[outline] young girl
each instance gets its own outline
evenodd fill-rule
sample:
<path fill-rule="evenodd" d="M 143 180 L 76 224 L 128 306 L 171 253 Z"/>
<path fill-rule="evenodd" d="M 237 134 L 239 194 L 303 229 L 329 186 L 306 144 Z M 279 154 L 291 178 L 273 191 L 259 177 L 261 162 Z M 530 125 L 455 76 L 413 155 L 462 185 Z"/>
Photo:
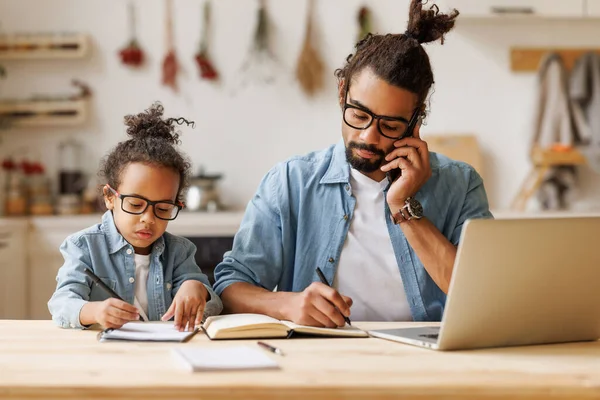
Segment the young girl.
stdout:
<path fill-rule="evenodd" d="M 102 162 L 101 173 L 107 184 L 103 187 L 104 200 L 108 210 L 103 216 L 101 223 L 69 236 L 59 248 L 66 262 L 58 272 L 56 290 L 48 304 L 53 320 L 63 328 L 85 328 L 97 322 L 107 328 L 119 328 L 127 322 L 141 319 L 166 321 L 174 317 L 175 327 L 180 330 L 192 329 L 202 321 L 204 315 L 218 314 L 222 309 L 221 301 L 211 288 L 206 275 L 202 273 L 194 258 L 196 248 L 189 240 L 166 233 L 168 222 L 176 218 L 183 205 L 180 200 L 190 172 L 190 164 L 173 146 L 179 143 L 174 124 L 190 123 L 184 119 L 163 119 L 163 106 L 154 105 L 143 114 L 125 116 L 129 140 L 119 143 Z M 85 274 L 86 267 L 125 301 L 112 298 Z"/>

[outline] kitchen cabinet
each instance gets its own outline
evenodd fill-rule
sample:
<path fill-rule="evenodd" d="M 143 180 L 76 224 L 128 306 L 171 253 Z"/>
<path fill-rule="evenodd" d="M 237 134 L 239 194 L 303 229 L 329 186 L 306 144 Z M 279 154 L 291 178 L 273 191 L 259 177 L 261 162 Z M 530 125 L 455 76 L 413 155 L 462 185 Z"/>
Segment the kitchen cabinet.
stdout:
<path fill-rule="evenodd" d="M 558 18 L 583 18 L 586 14 L 585 8 L 586 0 L 441 0 L 437 2 L 441 11 L 445 12 L 452 8 L 456 8 L 461 14 L 459 18 L 489 18 L 518 17 L 522 18 L 533 17 Z"/>
<path fill-rule="evenodd" d="M 70 220 L 63 218 L 32 218 L 28 243 L 29 261 L 30 272 L 28 282 L 30 293 L 28 318 L 33 319 L 50 319 L 51 315 L 48 310 L 47 303 L 56 288 L 56 279 L 57 273 L 64 260 L 59 250 L 60 246 L 67 236 L 87 227 L 85 223 L 88 218 L 74 217 Z"/>
<path fill-rule="evenodd" d="M 26 283 L 27 271 L 27 257 L 26 248 L 28 226 L 27 219 L 16 219 L 12 220 L 4 220 L 0 222 L 0 319 L 22 319 L 27 318 L 28 294 L 28 288 Z"/>

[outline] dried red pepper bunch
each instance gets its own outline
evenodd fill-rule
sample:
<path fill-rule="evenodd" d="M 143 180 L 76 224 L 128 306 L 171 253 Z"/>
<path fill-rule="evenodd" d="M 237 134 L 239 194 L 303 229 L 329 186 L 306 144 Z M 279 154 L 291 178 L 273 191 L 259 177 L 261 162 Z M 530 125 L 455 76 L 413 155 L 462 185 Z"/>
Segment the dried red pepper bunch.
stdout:
<path fill-rule="evenodd" d="M 209 80 L 218 80 L 218 74 L 209 58 L 204 54 L 200 52 L 196 54 L 195 59 L 200 71 L 201 78 Z"/>
<path fill-rule="evenodd" d="M 2 163 L 2 168 L 5 170 L 10 171 L 16 169 L 16 164 L 12 159 L 8 158 L 6 159 L 4 159 Z"/>
<path fill-rule="evenodd" d="M 123 64 L 134 67 L 138 67 L 142 65 L 144 61 L 144 53 L 139 45 L 136 34 L 136 24 L 135 11 L 133 3 L 130 3 L 128 9 L 129 13 L 130 25 L 130 36 L 131 38 L 127 46 L 119 51 L 119 55 Z"/>
<path fill-rule="evenodd" d="M 198 52 L 195 55 L 195 60 L 198 66 L 201 78 L 208 80 L 218 80 L 218 74 L 209 56 L 209 35 L 211 19 L 211 4 L 208 0 L 204 3 L 203 14 L 203 31 L 200 40 L 200 44 Z"/>
<path fill-rule="evenodd" d="M 119 51 L 120 58 L 122 63 L 129 66 L 138 67 L 142 65 L 144 61 L 144 54 L 141 48 L 135 39 L 132 39 L 128 45 L 128 46 Z"/>

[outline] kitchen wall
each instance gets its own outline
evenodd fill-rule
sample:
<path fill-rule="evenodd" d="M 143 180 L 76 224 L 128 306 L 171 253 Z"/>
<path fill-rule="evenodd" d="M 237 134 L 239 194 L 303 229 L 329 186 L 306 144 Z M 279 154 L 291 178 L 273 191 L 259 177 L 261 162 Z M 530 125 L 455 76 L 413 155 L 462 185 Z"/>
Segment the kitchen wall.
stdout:
<path fill-rule="evenodd" d="M 268 2 L 274 25 L 274 48 L 284 70 L 276 84 L 269 86 L 251 86 L 241 90 L 236 84 L 254 29 L 256 0 L 213 0 L 212 57 L 224 80 L 217 85 L 200 81 L 193 60 L 200 33 L 202 0 L 174 0 L 177 54 L 184 70 L 179 77 L 180 93 L 174 93 L 160 84 L 160 67 L 165 51 L 164 2 L 160 0 L 136 0 L 140 42 L 149 58 L 148 66 L 139 71 L 129 70 L 120 64 L 116 52 L 128 41 L 127 2 L 122 0 L 0 0 L 0 27 L 4 32 L 78 31 L 90 33 L 93 39 L 93 54 L 86 60 L 18 61 L 5 62 L 8 78 L 0 82 L 0 97 L 26 96 L 38 93 L 58 93 L 71 90 L 68 83 L 74 77 L 89 84 L 93 91 L 92 118 L 86 125 L 77 128 L 0 131 L 0 157 L 26 147 L 37 153 L 53 173 L 57 169 L 58 142 L 70 136 L 84 141 L 86 148 L 86 170 L 94 173 L 99 159 L 111 146 L 126 138 L 121 118 L 127 113 L 139 112 L 156 100 L 163 102 L 168 116 L 183 116 L 196 121 L 196 129 L 183 129 L 183 147 L 196 166 L 203 165 L 208 172 L 223 172 L 226 178 L 220 183 L 224 201 L 233 207 L 243 207 L 268 169 L 276 163 L 290 156 L 322 148 L 339 140 L 341 122 L 333 73 L 351 51 L 356 35 L 356 12 L 362 2 L 355 0 L 317 0 L 317 25 L 328 72 L 326 90 L 313 100 L 307 99 L 294 81 L 293 70 L 303 40 L 306 8 L 306 0 L 281 0 Z M 597 46 L 600 29 L 598 21 L 461 21 L 442 46 L 438 43 L 427 46 L 434 68 L 436 84 L 431 100 L 431 111 L 421 134 L 469 133 L 478 135 L 485 157 L 484 177 L 493 209 L 506 209 L 530 166 L 527 155 L 535 100 L 536 77 L 532 74 L 513 74 L 509 67 L 509 47 L 514 45 L 567 46 Z M 408 0 L 365 0 L 373 9 L 376 29 L 381 32 L 400 32 L 405 30 Z M 581 200 L 575 207 L 581 211 L 599 207 L 600 177 L 583 168 L 581 175 Z"/>

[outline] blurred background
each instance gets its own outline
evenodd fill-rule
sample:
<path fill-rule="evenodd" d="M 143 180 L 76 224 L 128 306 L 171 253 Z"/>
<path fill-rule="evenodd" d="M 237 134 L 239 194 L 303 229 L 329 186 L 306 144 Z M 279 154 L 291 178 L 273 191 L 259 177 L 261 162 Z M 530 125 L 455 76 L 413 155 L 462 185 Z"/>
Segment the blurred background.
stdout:
<path fill-rule="evenodd" d="M 4 162 L 0 181 L 1 217 L 0 221 L 1 282 L 12 282 L 6 290 L 0 290 L 0 317 L 47 318 L 46 302 L 53 291 L 56 272 L 63 262 L 57 248 L 67 235 L 98 222 L 102 209 L 97 200 L 99 160 L 118 142 L 126 139 L 123 116 L 145 110 L 156 100 L 164 104 L 166 117 L 183 117 L 195 121 L 195 128 L 182 127 L 182 149 L 191 159 L 197 176 L 187 197 L 188 211 L 170 225 L 172 232 L 194 239 L 199 248 L 197 259 L 202 268 L 210 270 L 229 247 L 246 205 L 266 172 L 275 164 L 291 156 L 321 149 L 340 140 L 342 122 L 333 70 L 342 66 L 363 32 L 402 33 L 406 28 L 409 0 L 29 0 L 0 0 L 0 159 Z M 422 133 L 432 149 L 472 164 L 483 176 L 492 210 L 497 216 L 551 212 L 588 214 L 600 210 L 600 176 L 595 149 L 600 146 L 599 133 L 594 121 L 600 118 L 600 64 L 594 57 L 600 46 L 600 0 L 442 0 L 435 2 L 444 13 L 456 8 L 461 12 L 455 29 L 440 43 L 426 44 L 436 79 Z"/>

